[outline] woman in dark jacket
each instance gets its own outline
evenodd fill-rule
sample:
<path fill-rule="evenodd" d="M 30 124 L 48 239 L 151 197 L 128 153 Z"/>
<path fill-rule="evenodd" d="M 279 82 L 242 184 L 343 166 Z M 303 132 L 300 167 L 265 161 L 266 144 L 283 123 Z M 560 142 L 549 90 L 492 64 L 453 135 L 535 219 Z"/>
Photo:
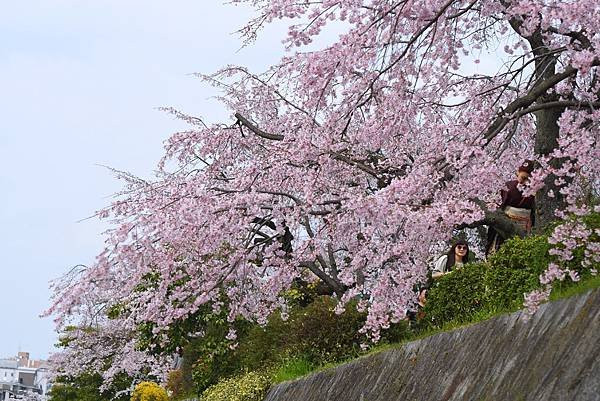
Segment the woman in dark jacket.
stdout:
<path fill-rule="evenodd" d="M 510 219 L 523 228 L 526 233 L 530 233 L 532 228 L 535 223 L 535 200 L 534 196 L 524 196 L 518 186 L 526 184 L 532 171 L 534 166 L 532 161 L 526 160 L 518 169 L 516 175 L 516 179 L 506 182 L 505 188 L 501 190 L 501 203 L 500 207 Z M 488 228 L 488 239 L 486 249 L 486 255 L 494 253 L 506 239 L 501 236 L 498 232 L 491 227 Z"/>

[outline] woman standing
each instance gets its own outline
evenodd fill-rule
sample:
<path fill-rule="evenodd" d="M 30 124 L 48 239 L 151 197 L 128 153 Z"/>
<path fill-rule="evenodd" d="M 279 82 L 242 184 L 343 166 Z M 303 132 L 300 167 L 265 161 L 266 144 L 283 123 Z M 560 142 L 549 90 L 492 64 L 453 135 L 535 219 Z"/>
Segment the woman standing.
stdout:
<path fill-rule="evenodd" d="M 461 268 L 465 264 L 469 262 L 469 256 L 468 258 L 469 250 L 468 243 L 462 239 L 456 241 L 447 254 L 443 255 L 436 261 L 432 274 L 432 278 L 435 279 L 451 272 L 455 269 Z"/>
<path fill-rule="evenodd" d="M 501 203 L 500 207 L 510 219 L 520 226 L 526 233 L 530 233 L 532 228 L 535 223 L 535 200 L 534 196 L 524 196 L 519 187 L 526 184 L 533 169 L 533 161 L 526 160 L 518 169 L 516 173 L 516 179 L 511 181 L 506 182 L 505 187 L 501 192 Z M 501 236 L 498 232 L 491 227 L 488 228 L 488 239 L 486 249 L 486 255 L 495 252 L 506 239 Z"/>

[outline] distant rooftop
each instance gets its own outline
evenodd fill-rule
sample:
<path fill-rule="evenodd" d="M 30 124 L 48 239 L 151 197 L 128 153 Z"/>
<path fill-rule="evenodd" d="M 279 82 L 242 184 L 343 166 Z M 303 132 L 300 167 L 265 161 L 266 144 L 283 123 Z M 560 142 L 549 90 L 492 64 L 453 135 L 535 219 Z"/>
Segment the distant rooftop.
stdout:
<path fill-rule="evenodd" d="M 5 368 L 16 369 L 18 366 L 18 361 L 9 359 L 0 359 L 0 368 Z"/>
<path fill-rule="evenodd" d="M 34 360 L 29 358 L 30 354 L 27 352 L 18 352 L 17 357 L 7 358 L 0 358 L 0 368 L 10 368 L 14 369 L 19 368 L 25 368 L 34 369 L 43 368 L 47 368 L 47 362 L 43 360 Z"/>

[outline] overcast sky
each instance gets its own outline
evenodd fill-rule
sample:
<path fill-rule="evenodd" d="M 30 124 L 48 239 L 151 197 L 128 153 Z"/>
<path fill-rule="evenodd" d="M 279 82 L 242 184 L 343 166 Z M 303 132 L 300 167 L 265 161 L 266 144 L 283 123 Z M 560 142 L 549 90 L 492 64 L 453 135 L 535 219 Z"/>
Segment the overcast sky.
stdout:
<path fill-rule="evenodd" d="M 102 227 L 95 219 L 78 222 L 109 202 L 111 194 L 120 189 L 120 184 L 107 170 L 97 165 L 106 165 L 149 177 L 162 153 L 162 142 L 183 125 L 155 108 L 162 106 L 172 106 L 215 122 L 227 117 L 227 112 L 209 97 L 218 94 L 189 74 L 195 72 L 209 73 L 228 63 L 245 64 L 259 72 L 282 55 L 281 27 L 270 28 L 253 46 L 240 50 L 241 42 L 235 32 L 251 16 L 249 8 L 222 4 L 222 0 L 89 0 L 0 0 L 0 253 L 2 257 L 0 264 L 0 357 L 14 355 L 18 350 L 30 351 L 33 358 L 46 358 L 56 339 L 50 319 L 39 319 L 38 315 L 49 305 L 48 282 L 77 264 L 89 264 L 102 247 Z"/>

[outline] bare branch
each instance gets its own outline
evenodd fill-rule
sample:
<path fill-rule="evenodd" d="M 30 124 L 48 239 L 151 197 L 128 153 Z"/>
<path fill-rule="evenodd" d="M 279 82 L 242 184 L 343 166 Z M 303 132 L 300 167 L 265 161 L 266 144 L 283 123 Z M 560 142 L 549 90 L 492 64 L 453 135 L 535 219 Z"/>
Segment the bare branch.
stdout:
<path fill-rule="evenodd" d="M 307 268 L 320 279 L 333 289 L 337 296 L 341 298 L 346 290 L 345 286 L 338 281 L 326 274 L 325 272 L 318 268 L 317 263 L 309 261 L 304 261 L 300 263 L 300 267 L 303 267 Z"/>
<path fill-rule="evenodd" d="M 552 101 L 554 102 L 549 102 L 537 104 L 526 109 L 522 110 L 516 114 L 516 118 L 517 117 L 537 111 L 550 108 L 565 108 L 569 107 L 582 108 L 600 108 L 600 102 L 592 102 L 570 101 Z"/>
<path fill-rule="evenodd" d="M 592 46 L 590 39 L 586 36 L 585 31 L 579 31 L 561 32 L 556 28 L 551 26 L 545 29 L 548 31 L 557 34 L 570 37 L 575 40 L 579 41 L 583 46 L 585 48 L 591 48 Z"/>
<path fill-rule="evenodd" d="M 468 224 L 466 223 L 455 227 L 456 229 L 473 228 L 479 227 L 485 225 L 492 227 L 504 238 L 508 238 L 516 236 L 523 237 L 527 234 L 521 227 L 513 222 L 503 211 L 499 209 L 492 211 L 489 210 L 484 202 L 478 199 L 470 199 L 475 203 L 484 211 L 484 218 L 480 220 Z"/>
<path fill-rule="evenodd" d="M 280 141 L 284 140 L 284 136 L 279 134 L 274 134 L 268 133 L 262 130 L 239 113 L 235 112 L 235 116 L 239 123 L 247 128 L 255 134 L 260 137 L 271 140 Z"/>
<path fill-rule="evenodd" d="M 361 162 L 352 159 L 338 152 L 330 152 L 333 159 L 341 161 L 349 165 L 354 166 L 363 171 L 371 175 L 376 178 L 379 178 L 379 174 L 376 170 Z"/>
<path fill-rule="evenodd" d="M 500 113 L 483 134 L 485 140 L 487 145 L 496 137 L 511 119 L 511 116 L 522 108 L 528 107 L 532 104 L 549 89 L 565 79 L 566 79 L 577 73 L 577 69 L 569 65 L 563 72 L 555 74 L 534 86 L 525 96 L 518 98 L 513 101 Z"/>

